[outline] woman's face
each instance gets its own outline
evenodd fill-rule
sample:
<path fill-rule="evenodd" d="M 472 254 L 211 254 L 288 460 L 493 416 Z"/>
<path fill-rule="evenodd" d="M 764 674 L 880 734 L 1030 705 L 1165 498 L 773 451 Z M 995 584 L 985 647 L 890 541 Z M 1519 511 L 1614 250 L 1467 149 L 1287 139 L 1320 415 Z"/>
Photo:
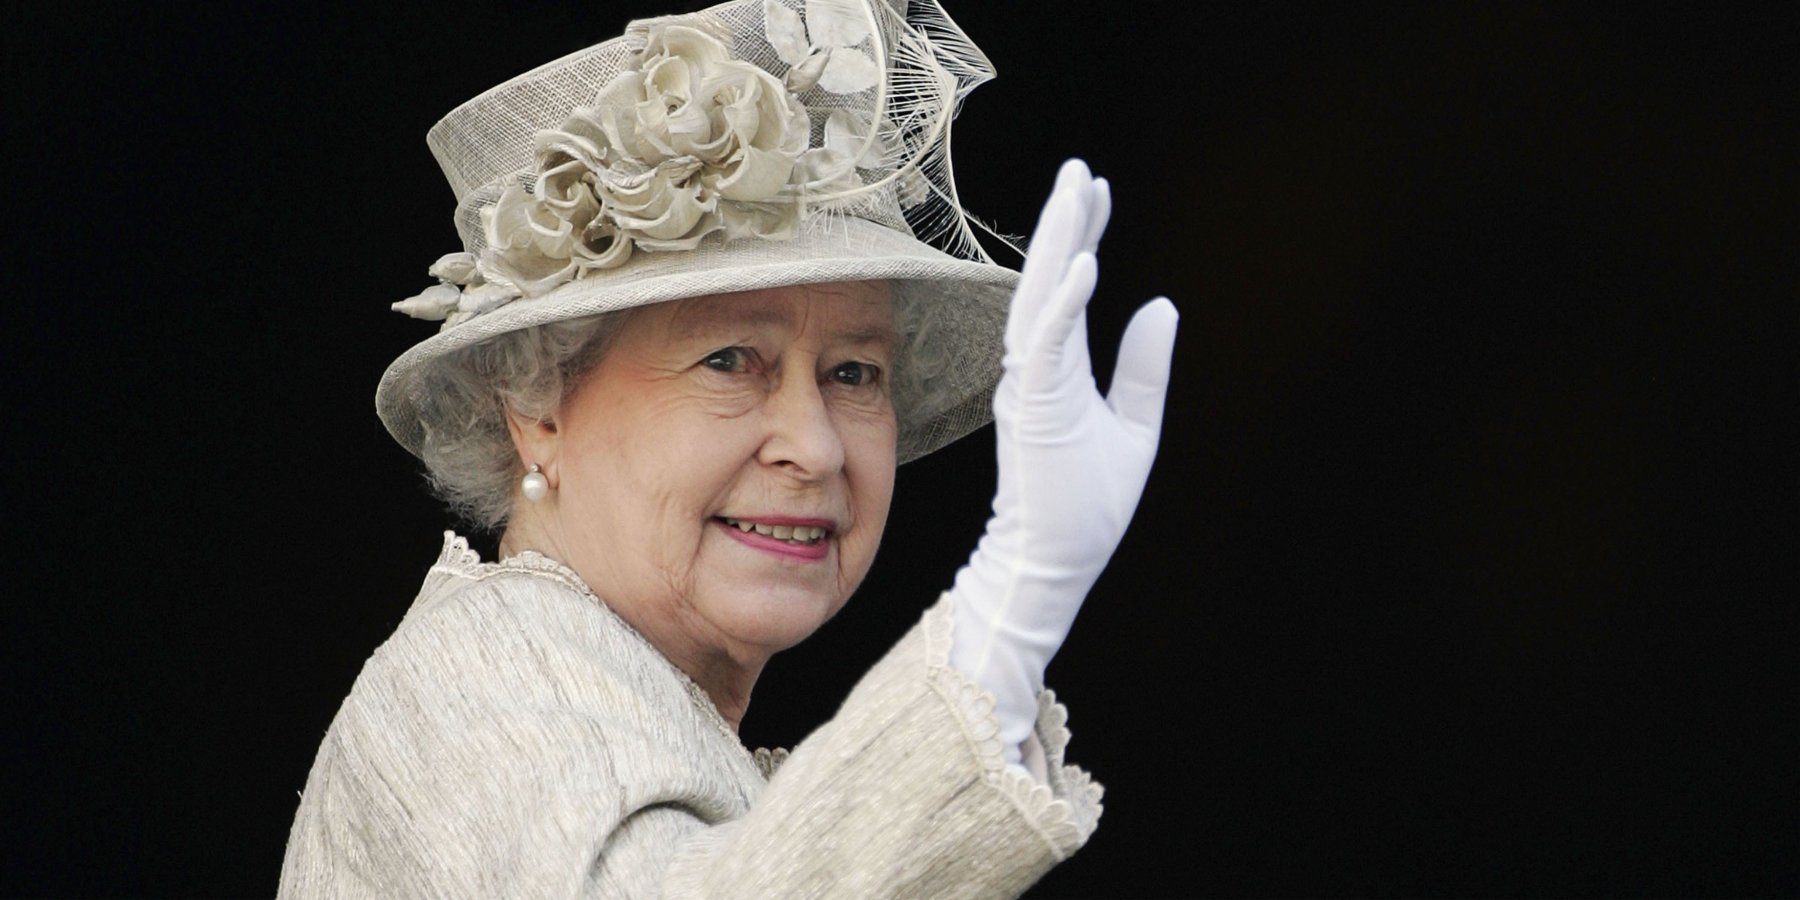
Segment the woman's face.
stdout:
<path fill-rule="evenodd" d="M 891 305 L 885 282 L 796 286 L 662 303 L 633 311 L 556 418 L 554 522 L 559 550 L 596 593 L 661 646 L 672 636 L 702 652 L 722 650 L 741 660 L 782 650 L 804 639 L 840 609 L 871 566 L 889 509 L 895 469 L 896 419 L 889 392 L 895 336 Z"/>

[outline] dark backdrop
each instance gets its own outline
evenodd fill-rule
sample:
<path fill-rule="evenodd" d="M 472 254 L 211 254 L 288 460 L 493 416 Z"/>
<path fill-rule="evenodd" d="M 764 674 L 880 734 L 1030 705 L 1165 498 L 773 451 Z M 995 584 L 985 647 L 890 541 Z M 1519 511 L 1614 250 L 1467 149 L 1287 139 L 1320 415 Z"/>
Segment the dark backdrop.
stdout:
<path fill-rule="evenodd" d="M 1795 28 L 1776 8 L 1567 7 L 1548 3 L 1382 5 L 964 2 L 951 9 L 1002 73 L 969 99 L 955 145 L 964 201 L 1005 230 L 1027 233 L 1059 161 L 1079 154 L 1112 180 L 1117 204 L 1091 318 L 1101 372 L 1131 308 L 1160 292 L 1184 312 L 1163 448 L 1137 520 L 1050 675 L 1073 712 L 1073 756 L 1109 786 L 1104 827 L 1033 896 L 1794 894 L 1798 889 L 1791 613 L 1800 486 L 1794 455 Z M 421 140 L 436 116 L 495 82 L 618 32 L 638 4 L 174 5 L 96 10 L 66 3 L 5 28 L 6 240 L 6 849 L 0 893 L 229 896 L 272 893 L 292 812 L 319 739 L 362 662 L 399 620 L 448 523 L 372 413 L 372 389 L 387 361 L 431 329 L 385 308 L 427 284 L 424 266 L 455 245 L 450 196 Z M 993 479 L 990 431 L 903 470 L 889 538 L 868 584 L 838 621 L 770 667 L 744 727 L 749 743 L 795 743 L 948 580 L 980 531 Z"/>

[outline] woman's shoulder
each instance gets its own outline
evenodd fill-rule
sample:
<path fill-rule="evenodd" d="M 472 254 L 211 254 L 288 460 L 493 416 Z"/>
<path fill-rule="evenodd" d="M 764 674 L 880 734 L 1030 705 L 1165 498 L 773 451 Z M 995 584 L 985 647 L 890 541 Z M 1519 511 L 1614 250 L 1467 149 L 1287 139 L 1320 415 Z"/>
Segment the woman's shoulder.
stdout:
<path fill-rule="evenodd" d="M 689 682 L 568 572 L 546 559 L 483 563 L 460 538 L 450 535 L 418 598 L 392 636 L 368 660 L 330 727 L 312 769 L 290 844 L 289 867 L 299 858 L 330 858 L 329 866 L 351 865 L 343 854 L 409 866 L 419 851 L 436 867 L 441 843 L 476 838 L 484 828 L 505 842 L 539 823 L 585 821 L 603 837 L 606 824 L 633 810 L 681 796 L 727 817 L 743 813 L 764 781 L 756 761 L 688 691 Z"/>
<path fill-rule="evenodd" d="M 484 563 L 463 537 L 447 531 L 440 556 L 430 567 L 419 592 L 395 632 L 378 654 L 422 642 L 435 645 L 464 642 L 492 649 L 512 643 L 563 642 L 595 637 L 600 632 L 626 628 L 570 571 L 536 553 L 498 563 Z"/>
<path fill-rule="evenodd" d="M 524 660 L 535 659 L 552 669 L 578 668 L 589 677 L 594 669 L 664 669 L 670 664 L 586 587 L 573 571 L 545 556 L 529 552 L 497 562 L 483 562 L 463 537 L 446 531 L 443 549 L 428 571 L 424 584 L 393 636 L 377 652 L 376 657 L 422 654 L 454 664 L 463 673 L 484 671 L 487 663 L 506 662 L 514 669 Z"/>
<path fill-rule="evenodd" d="M 511 598 L 523 602 L 554 603 L 549 609 L 569 614 L 600 611 L 604 607 L 573 571 L 548 557 L 530 551 L 498 562 L 484 562 L 465 538 L 452 531 L 445 531 L 443 546 L 437 559 L 431 564 L 418 594 L 406 615 L 406 622 L 427 620 L 435 610 Z"/>
<path fill-rule="evenodd" d="M 709 701 L 700 710 L 699 688 L 596 596 L 572 570 L 541 554 L 527 553 L 497 562 L 483 562 L 463 538 L 446 531 L 444 547 L 430 569 L 419 594 L 394 634 L 373 654 L 359 680 L 482 704 L 524 705 L 608 717 L 621 714 L 705 720 L 704 727 L 719 727 Z"/>

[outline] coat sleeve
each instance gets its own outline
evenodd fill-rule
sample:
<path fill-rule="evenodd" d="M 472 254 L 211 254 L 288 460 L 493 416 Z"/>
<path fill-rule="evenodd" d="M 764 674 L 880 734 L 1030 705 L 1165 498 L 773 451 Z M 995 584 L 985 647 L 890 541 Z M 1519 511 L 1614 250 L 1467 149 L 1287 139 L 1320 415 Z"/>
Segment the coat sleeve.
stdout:
<path fill-rule="evenodd" d="M 1060 759 L 1067 736 L 1062 708 L 1046 695 L 1038 727 L 1051 776 L 1042 784 L 1004 765 L 988 697 L 948 665 L 950 611 L 937 605 L 857 684 L 836 716 L 796 748 L 758 797 L 746 795 L 729 770 L 694 763 L 695 748 L 668 730 L 656 708 L 641 709 L 642 687 L 600 671 L 566 679 L 565 648 L 510 620 L 517 606 L 474 603 L 440 615 L 468 619 L 468 626 L 404 628 L 372 660 L 327 737 L 308 783 L 283 869 L 282 896 L 485 897 L 939 897 L 1016 895 L 1085 842 L 1100 813 L 1099 787 Z"/>
<path fill-rule="evenodd" d="M 1084 843 L 1098 822 L 1101 789 L 1081 770 L 1063 765 L 1066 713 L 1048 692 L 1041 696 L 1037 735 L 1044 748 L 1049 776 L 1044 784 L 1004 763 L 991 697 L 947 664 L 951 617 L 942 601 L 857 684 L 836 716 L 797 747 L 747 816 L 693 835 L 673 861 L 665 883 L 670 897 L 1008 897 L 1017 895 Z"/>

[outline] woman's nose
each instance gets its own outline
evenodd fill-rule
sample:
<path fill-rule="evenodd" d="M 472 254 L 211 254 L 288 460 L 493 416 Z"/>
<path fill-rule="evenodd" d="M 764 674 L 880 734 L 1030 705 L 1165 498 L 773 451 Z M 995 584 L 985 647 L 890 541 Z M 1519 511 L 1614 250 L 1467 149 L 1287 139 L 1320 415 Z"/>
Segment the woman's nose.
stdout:
<path fill-rule="evenodd" d="M 782 467 L 798 477 L 810 479 L 821 478 L 840 471 L 845 461 L 844 445 L 818 383 L 807 369 L 788 369 L 781 377 L 775 390 L 769 395 L 765 409 L 768 432 L 758 457 L 764 464 Z"/>

